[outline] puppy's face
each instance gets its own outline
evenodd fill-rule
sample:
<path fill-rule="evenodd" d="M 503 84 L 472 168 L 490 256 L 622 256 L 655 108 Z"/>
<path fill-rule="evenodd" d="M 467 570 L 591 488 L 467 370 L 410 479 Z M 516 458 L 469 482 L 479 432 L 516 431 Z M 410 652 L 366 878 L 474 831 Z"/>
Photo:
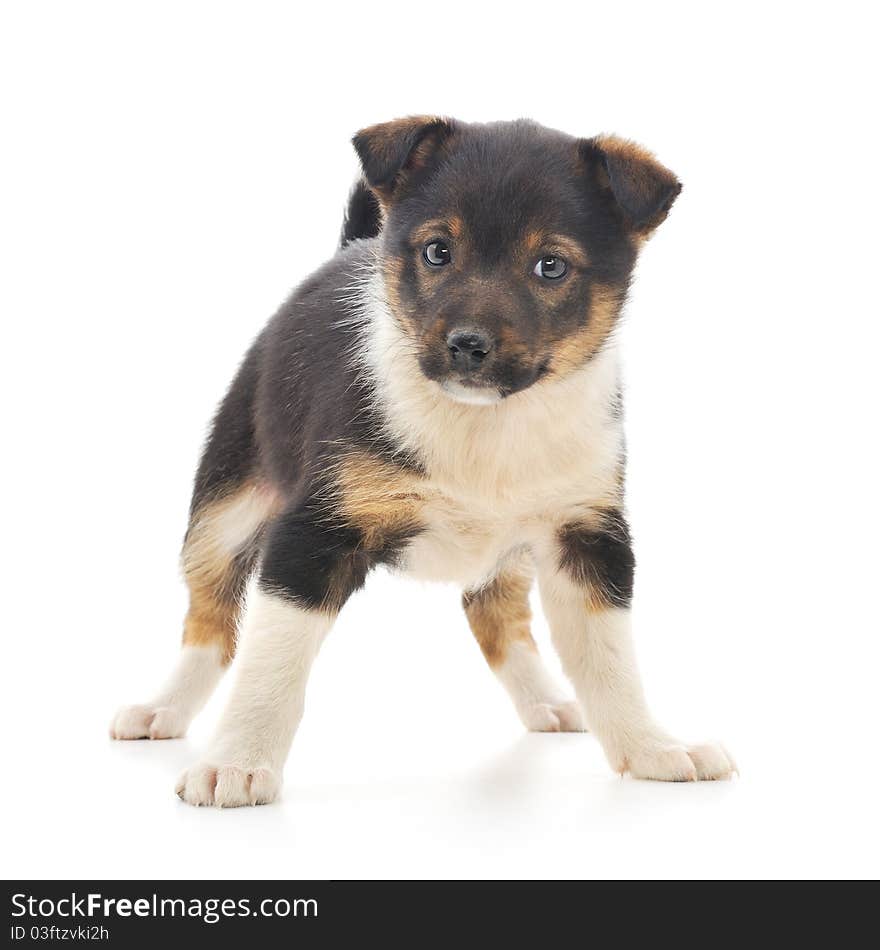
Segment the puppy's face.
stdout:
<path fill-rule="evenodd" d="M 383 268 L 390 308 L 412 346 L 422 372 L 454 400 L 490 404 L 527 388 L 542 379 L 562 376 L 585 364 L 601 347 L 614 327 L 641 240 L 664 218 L 680 188 L 674 176 L 639 148 L 615 139 L 578 140 L 527 122 L 469 125 L 429 119 L 407 119 L 363 131 L 355 139 L 367 180 L 381 202 L 385 218 Z"/>

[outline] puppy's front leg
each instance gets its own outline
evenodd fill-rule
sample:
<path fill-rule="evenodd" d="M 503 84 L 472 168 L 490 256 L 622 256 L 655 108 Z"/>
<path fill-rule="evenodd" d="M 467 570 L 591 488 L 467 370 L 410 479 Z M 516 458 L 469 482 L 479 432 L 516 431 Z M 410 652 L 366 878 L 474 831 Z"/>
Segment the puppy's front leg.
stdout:
<path fill-rule="evenodd" d="M 270 531 L 258 585 L 247 604 L 235 688 L 205 757 L 182 775 L 177 785 L 178 796 L 191 804 L 227 807 L 272 802 L 279 794 L 284 763 L 303 712 L 308 674 L 321 643 L 350 592 L 362 584 L 368 567 L 353 533 L 327 525 L 307 511 L 293 511 L 279 518 Z"/>
<path fill-rule="evenodd" d="M 182 799 L 194 805 L 217 805 L 223 807 L 272 802 L 279 793 L 284 762 L 303 712 L 306 683 L 312 662 L 324 637 L 332 624 L 332 617 L 320 611 L 303 609 L 282 595 L 257 589 L 249 600 L 243 629 L 237 677 L 233 692 L 206 756 L 182 775 L 176 789 Z"/>
<path fill-rule="evenodd" d="M 634 564 L 627 525 L 620 511 L 606 509 L 588 523 L 569 524 L 560 531 L 539 566 L 541 596 L 556 648 L 583 706 L 589 728 L 597 736 L 614 770 L 639 778 L 676 781 L 728 778 L 736 766 L 720 744 L 686 745 L 669 736 L 654 721 L 647 709 L 632 643 L 630 615 Z"/>

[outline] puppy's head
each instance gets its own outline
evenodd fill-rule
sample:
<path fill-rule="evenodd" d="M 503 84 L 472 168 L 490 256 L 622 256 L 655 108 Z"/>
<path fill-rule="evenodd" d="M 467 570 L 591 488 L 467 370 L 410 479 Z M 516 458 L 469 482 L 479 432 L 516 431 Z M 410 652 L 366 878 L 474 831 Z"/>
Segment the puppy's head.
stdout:
<path fill-rule="evenodd" d="M 662 222 L 681 188 L 675 176 L 639 146 L 611 136 L 580 140 L 526 121 L 473 125 L 439 118 L 412 117 L 364 129 L 353 138 L 367 182 L 378 199 L 384 215 L 383 267 L 390 308 L 415 349 L 422 372 L 454 399 L 488 404 L 527 388 L 540 379 L 564 376 L 582 366 L 601 348 L 614 328 L 641 242 Z"/>

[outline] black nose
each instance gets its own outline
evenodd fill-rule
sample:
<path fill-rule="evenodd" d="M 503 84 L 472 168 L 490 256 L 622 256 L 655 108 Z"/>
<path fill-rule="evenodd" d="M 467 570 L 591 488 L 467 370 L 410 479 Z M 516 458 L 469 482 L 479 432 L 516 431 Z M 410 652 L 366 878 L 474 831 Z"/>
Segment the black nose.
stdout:
<path fill-rule="evenodd" d="M 485 333 L 475 330 L 454 331 L 447 337 L 447 345 L 453 363 L 463 369 L 478 369 L 487 357 L 492 349 L 492 342 Z"/>

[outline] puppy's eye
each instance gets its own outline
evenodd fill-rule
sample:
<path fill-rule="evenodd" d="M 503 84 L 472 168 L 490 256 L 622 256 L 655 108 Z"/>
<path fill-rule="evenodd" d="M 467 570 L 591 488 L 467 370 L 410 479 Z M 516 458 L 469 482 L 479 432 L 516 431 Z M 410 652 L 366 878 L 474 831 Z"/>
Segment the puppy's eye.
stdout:
<path fill-rule="evenodd" d="M 539 260 L 535 266 L 534 273 L 539 276 L 549 279 L 556 279 L 560 278 L 566 273 L 567 267 L 565 260 L 559 256 L 553 255 L 546 255 Z"/>
<path fill-rule="evenodd" d="M 439 241 L 433 241 L 425 245 L 423 255 L 426 262 L 431 265 L 437 267 L 443 266 L 451 262 L 451 252 L 446 242 L 438 240 Z"/>

